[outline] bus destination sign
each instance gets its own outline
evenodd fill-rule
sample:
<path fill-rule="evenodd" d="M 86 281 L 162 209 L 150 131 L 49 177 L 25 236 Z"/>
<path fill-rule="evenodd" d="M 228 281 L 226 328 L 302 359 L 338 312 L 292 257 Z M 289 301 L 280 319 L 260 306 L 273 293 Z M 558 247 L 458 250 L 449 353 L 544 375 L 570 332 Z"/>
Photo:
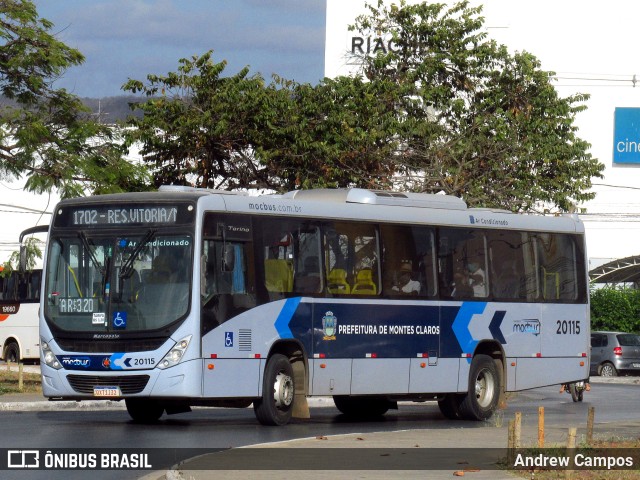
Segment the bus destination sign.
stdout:
<path fill-rule="evenodd" d="M 79 226 L 101 224 L 115 224 L 119 225 L 126 224 L 147 224 L 151 223 L 156 224 L 175 224 L 177 215 L 177 207 L 144 207 L 140 208 L 109 208 L 101 210 L 95 209 L 74 210 L 71 224 Z"/>
<path fill-rule="evenodd" d="M 145 225 L 170 225 L 191 223 L 193 217 L 192 210 L 186 205 L 141 205 L 113 205 L 66 207 L 59 210 L 56 219 L 56 226 L 92 227 L 97 226 L 122 226 Z"/>

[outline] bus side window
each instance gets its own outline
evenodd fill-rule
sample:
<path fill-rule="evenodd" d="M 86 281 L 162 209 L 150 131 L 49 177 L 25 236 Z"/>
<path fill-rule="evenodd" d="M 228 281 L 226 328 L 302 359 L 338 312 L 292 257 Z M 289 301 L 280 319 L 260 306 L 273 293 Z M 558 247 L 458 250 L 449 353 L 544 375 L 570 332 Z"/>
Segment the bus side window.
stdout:
<path fill-rule="evenodd" d="M 231 242 L 224 242 L 220 240 L 204 240 L 202 257 L 200 261 L 201 275 L 201 328 L 203 334 L 242 312 L 256 305 L 254 282 L 253 255 L 251 254 L 253 247 L 251 243 Z M 233 261 L 230 262 L 229 251 L 233 252 Z"/>
<path fill-rule="evenodd" d="M 580 266 L 576 259 L 580 258 L 574 238 L 565 234 L 536 234 L 537 255 L 539 266 L 539 278 L 541 285 L 541 295 L 544 300 L 576 301 L 586 295 L 578 289 L 578 280 L 582 274 Z"/>
<path fill-rule="evenodd" d="M 442 297 L 468 298 L 472 297 L 473 293 L 469 283 L 466 266 L 466 248 L 465 237 L 462 230 L 449 228 L 440 228 L 438 239 L 438 270 L 439 286 L 440 292 Z"/>
<path fill-rule="evenodd" d="M 305 224 L 294 233 L 294 281 L 293 290 L 295 293 L 310 294 L 321 293 L 323 290 L 323 282 L 321 264 L 321 242 L 320 229 L 316 226 Z"/>
<path fill-rule="evenodd" d="M 403 289 L 398 287 L 400 281 L 399 277 L 402 269 L 410 269 L 410 280 L 419 284 L 419 292 L 411 292 L 420 296 L 433 297 L 437 294 L 437 284 L 435 268 L 437 263 L 435 244 L 435 234 L 434 229 L 428 227 L 412 226 L 381 225 L 381 235 L 384 248 L 383 263 L 383 287 L 385 295 L 404 295 Z"/>
<path fill-rule="evenodd" d="M 527 235 L 520 232 L 489 231 L 487 234 L 491 264 L 490 272 L 491 297 L 506 300 L 513 299 L 526 299 L 526 278 L 524 264 L 524 257 Z"/>
<path fill-rule="evenodd" d="M 335 222 L 326 226 L 324 230 L 324 244 L 325 274 L 327 278 L 327 293 L 331 295 L 339 295 L 354 294 L 358 295 L 377 294 L 380 290 L 379 237 L 375 225 L 365 223 Z M 369 270 L 371 273 L 362 273 L 360 277 L 361 285 L 365 276 L 368 289 L 359 291 L 353 288 L 358 284 L 358 272 Z"/>
<path fill-rule="evenodd" d="M 490 280 L 487 275 L 488 269 L 487 243 L 485 235 L 481 230 L 473 230 L 457 228 L 439 228 L 438 260 L 439 282 L 442 296 L 464 299 L 477 298 L 486 298 L 489 292 Z"/>

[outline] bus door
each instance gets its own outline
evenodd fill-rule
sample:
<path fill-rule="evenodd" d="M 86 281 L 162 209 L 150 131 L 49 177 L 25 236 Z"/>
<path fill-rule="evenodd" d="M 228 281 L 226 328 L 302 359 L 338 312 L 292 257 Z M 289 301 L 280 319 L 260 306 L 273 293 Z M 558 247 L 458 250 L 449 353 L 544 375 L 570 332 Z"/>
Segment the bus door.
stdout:
<path fill-rule="evenodd" d="M 205 397 L 250 397 L 257 396 L 260 376 L 260 360 L 253 355 L 254 347 L 260 341 L 261 321 L 266 320 L 256 315 L 246 322 L 240 324 L 234 319 L 256 306 L 255 274 L 253 248 L 253 231 L 250 217 L 241 215 L 212 213 L 207 213 L 204 218 L 202 251 L 200 261 L 201 322 L 202 350 L 205 364 L 212 365 L 208 359 L 216 358 L 216 368 L 205 367 L 203 391 Z"/>

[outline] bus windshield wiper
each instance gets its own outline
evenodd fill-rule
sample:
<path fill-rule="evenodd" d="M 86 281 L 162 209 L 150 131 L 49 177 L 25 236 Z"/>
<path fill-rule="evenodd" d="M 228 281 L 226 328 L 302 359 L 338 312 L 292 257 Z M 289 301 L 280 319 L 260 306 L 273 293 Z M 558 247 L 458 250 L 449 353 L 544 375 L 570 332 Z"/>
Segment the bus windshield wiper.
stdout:
<path fill-rule="evenodd" d="M 92 262 L 95 267 L 100 273 L 102 277 L 104 277 L 106 270 L 105 266 L 101 265 L 98 261 L 93 251 L 85 233 L 82 231 L 79 232 L 79 237 L 82 241 L 83 245 L 88 253 Z"/>
<path fill-rule="evenodd" d="M 120 269 L 119 278 L 123 279 L 127 278 L 131 276 L 133 272 L 133 264 L 137 256 L 142 250 L 149 241 L 155 236 L 156 230 L 150 229 L 143 238 L 134 249 Z"/>

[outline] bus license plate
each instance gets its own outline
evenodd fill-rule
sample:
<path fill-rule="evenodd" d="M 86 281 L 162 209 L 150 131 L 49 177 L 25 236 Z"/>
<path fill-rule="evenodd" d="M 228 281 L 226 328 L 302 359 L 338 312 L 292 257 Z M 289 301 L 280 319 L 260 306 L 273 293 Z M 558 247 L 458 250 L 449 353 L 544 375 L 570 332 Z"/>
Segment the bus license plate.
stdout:
<path fill-rule="evenodd" d="M 104 386 L 102 387 L 94 387 L 94 397 L 121 397 L 121 392 L 119 386 Z"/>

